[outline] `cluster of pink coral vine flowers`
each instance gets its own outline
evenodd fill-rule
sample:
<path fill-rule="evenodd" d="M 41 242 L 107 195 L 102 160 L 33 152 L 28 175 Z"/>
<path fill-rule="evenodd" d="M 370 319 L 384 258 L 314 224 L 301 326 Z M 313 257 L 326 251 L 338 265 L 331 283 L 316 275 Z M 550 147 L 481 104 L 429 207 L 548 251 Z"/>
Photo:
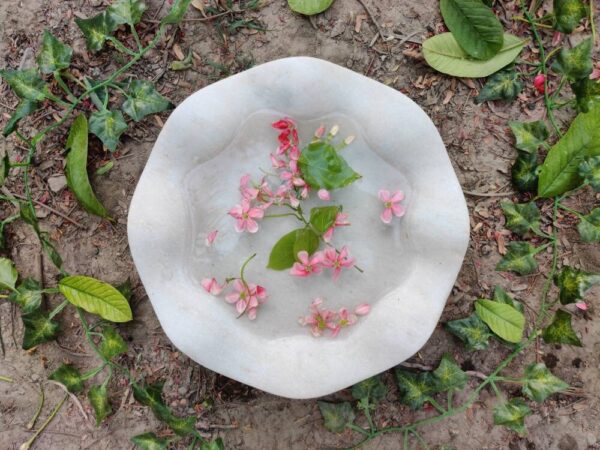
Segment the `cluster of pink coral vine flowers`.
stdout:
<path fill-rule="evenodd" d="M 334 233 L 337 228 L 350 226 L 349 215 L 343 211 L 342 205 L 315 206 L 305 215 L 301 205 L 314 191 L 321 201 L 329 203 L 332 199 L 331 191 L 348 186 L 361 178 L 339 152 L 354 141 L 353 135 L 334 144 L 339 128 L 336 124 L 328 131 L 321 125 L 315 132 L 311 142 L 301 149 L 299 135 L 295 122 L 289 118 L 283 118 L 273 123 L 272 127 L 278 130 L 278 147 L 270 155 L 272 170 L 254 182 L 249 174 L 243 174 L 239 183 L 240 201 L 227 212 L 235 221 L 234 227 L 237 232 L 255 233 L 259 231 L 261 220 L 282 217 L 294 217 L 300 222 L 300 226 L 281 237 L 272 248 L 267 267 L 274 270 L 287 270 L 291 276 L 306 278 L 329 270 L 334 281 L 338 280 L 343 270 L 353 268 L 362 273 L 347 245 L 337 248 L 333 243 Z M 230 282 L 233 290 L 224 297 L 225 301 L 234 304 L 239 315 L 246 314 L 252 320 L 256 317 L 257 309 L 266 300 L 266 290 L 261 286 L 246 282 L 243 275 L 244 269 L 254 255 L 243 264 L 239 277 L 229 278 L 221 285 L 215 278 L 202 280 L 202 285 L 207 292 L 218 297 Z M 315 299 L 311 306 L 311 315 L 302 318 L 301 323 L 312 327 L 313 335 L 320 335 L 325 330 L 330 330 L 332 338 L 337 336 L 341 329 L 356 323 L 358 315 L 366 315 L 369 311 L 369 304 L 363 303 L 352 312 L 345 308 L 335 311 L 319 309 L 323 300 Z M 380 220 L 389 225 L 395 217 L 402 217 L 406 211 L 403 205 L 404 195 L 401 191 L 391 192 L 382 188 L 377 195 L 383 204 Z M 214 230 L 206 236 L 206 245 L 211 246 L 215 242 L 218 231 Z M 284 212 L 269 213 L 273 207 L 283 208 Z"/>

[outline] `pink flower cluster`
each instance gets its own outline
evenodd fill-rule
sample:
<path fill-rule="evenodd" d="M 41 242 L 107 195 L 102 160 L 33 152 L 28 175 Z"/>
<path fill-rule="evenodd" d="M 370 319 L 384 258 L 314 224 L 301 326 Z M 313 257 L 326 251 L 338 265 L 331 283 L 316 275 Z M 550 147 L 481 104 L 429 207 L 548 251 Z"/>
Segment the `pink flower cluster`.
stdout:
<path fill-rule="evenodd" d="M 318 337 L 322 335 L 325 331 L 330 330 L 331 337 L 335 337 L 340 333 L 341 329 L 355 324 L 358 320 L 358 316 L 363 316 L 369 313 L 370 309 L 370 305 L 366 303 L 359 305 L 351 312 L 344 307 L 337 311 L 320 308 L 323 302 L 322 298 L 315 298 L 310 306 L 310 314 L 299 318 L 300 325 L 305 326 L 310 326 L 313 336 Z"/>
<path fill-rule="evenodd" d="M 299 262 L 294 263 L 289 274 L 300 277 L 307 277 L 311 275 L 321 273 L 323 268 L 328 268 L 332 269 L 332 277 L 335 281 L 339 276 L 343 268 L 350 268 L 354 266 L 355 260 L 349 254 L 349 249 L 345 246 L 338 252 L 335 248 L 329 247 L 322 251 L 316 252 L 310 257 L 306 251 L 300 251 L 297 255 Z"/>
<path fill-rule="evenodd" d="M 233 290 L 224 297 L 226 302 L 235 305 L 236 310 L 240 316 L 246 313 L 250 320 L 255 320 L 258 307 L 266 301 L 267 295 L 266 289 L 258 284 L 248 283 L 239 278 L 231 279 L 220 285 L 215 278 L 209 279 L 208 278 L 201 281 L 202 287 L 209 293 L 215 296 L 219 296 L 230 281 L 233 281 Z"/>

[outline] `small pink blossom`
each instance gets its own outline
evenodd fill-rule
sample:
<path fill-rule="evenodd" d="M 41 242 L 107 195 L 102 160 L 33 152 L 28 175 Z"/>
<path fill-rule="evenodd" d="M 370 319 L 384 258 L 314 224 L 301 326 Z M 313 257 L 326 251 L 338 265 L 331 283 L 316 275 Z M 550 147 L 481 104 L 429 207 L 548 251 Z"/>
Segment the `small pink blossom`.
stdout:
<path fill-rule="evenodd" d="M 354 311 L 356 315 L 362 316 L 366 315 L 370 312 L 371 306 L 367 303 L 362 303 L 356 307 Z"/>
<path fill-rule="evenodd" d="M 586 303 L 582 301 L 580 302 L 576 302 L 575 305 L 577 308 L 583 311 L 587 311 L 588 309 L 588 307 Z"/>
<path fill-rule="evenodd" d="M 358 319 L 356 315 L 348 311 L 347 308 L 341 308 L 338 313 L 337 320 L 335 327 L 332 331 L 332 337 L 336 337 L 339 333 L 341 329 L 355 324 Z"/>
<path fill-rule="evenodd" d="M 321 336 L 324 331 L 328 329 L 333 330 L 336 328 L 335 317 L 336 319 L 336 312 L 329 310 L 321 310 L 320 307 L 322 303 L 322 298 L 315 298 L 311 304 L 310 309 L 310 315 L 304 317 L 300 317 L 299 322 L 302 326 L 310 325 L 313 336 L 317 337 Z"/>
<path fill-rule="evenodd" d="M 265 301 L 267 296 L 266 289 L 263 287 L 255 284 L 243 282 L 241 279 L 236 279 L 233 283 L 234 292 L 227 295 L 225 299 L 228 303 L 235 304 L 236 311 L 241 315 L 247 312 L 249 320 L 254 320 L 256 317 L 257 308 Z"/>
<path fill-rule="evenodd" d="M 393 215 L 400 217 L 404 215 L 406 211 L 404 206 L 400 205 L 400 202 L 404 199 L 404 195 L 402 191 L 397 191 L 393 193 L 383 189 L 378 192 L 379 199 L 384 203 L 384 211 L 381 213 L 380 218 L 383 222 L 387 224 L 391 223 Z"/>
<path fill-rule="evenodd" d="M 324 241 L 328 243 L 331 241 L 335 228 L 343 226 L 349 226 L 351 222 L 348 222 L 348 214 L 342 213 L 343 212 L 338 212 L 335 220 L 332 226 L 326 230 L 322 237 Z"/>
<path fill-rule="evenodd" d="M 206 246 L 209 247 L 213 244 L 217 236 L 218 232 L 218 230 L 213 230 L 207 234 L 205 241 Z"/>
<path fill-rule="evenodd" d="M 255 219 L 261 219 L 264 215 L 264 210 L 260 208 L 252 207 L 250 201 L 247 199 L 243 199 L 240 205 L 234 206 L 228 213 L 237 220 L 235 227 L 236 231 L 239 232 L 246 230 L 251 233 L 256 233 L 258 230 L 258 224 Z"/>
<path fill-rule="evenodd" d="M 318 190 L 317 194 L 319 198 L 320 199 L 324 201 L 328 201 L 331 199 L 330 192 L 327 190 L 322 188 Z"/>
<path fill-rule="evenodd" d="M 251 200 L 256 199 L 259 192 L 259 190 L 253 187 L 248 186 L 251 178 L 249 174 L 244 174 L 240 179 L 240 184 L 239 189 L 244 199 Z"/>
<path fill-rule="evenodd" d="M 333 269 L 333 274 L 332 276 L 335 281 L 338 278 L 341 272 L 342 268 L 348 268 L 353 267 L 355 262 L 354 258 L 350 257 L 348 249 L 345 245 L 338 253 L 335 248 L 329 248 L 325 249 L 323 253 L 324 257 L 322 263 L 323 266 Z"/>
<path fill-rule="evenodd" d="M 201 285 L 206 291 L 212 295 L 217 296 L 221 293 L 224 287 L 224 286 L 219 285 L 216 279 L 215 278 L 211 278 L 211 279 L 206 278 L 201 281 Z"/>
<path fill-rule="evenodd" d="M 294 263 L 290 271 L 290 275 L 301 277 L 306 277 L 313 274 L 319 274 L 322 270 L 321 264 L 323 260 L 323 252 L 316 252 L 310 258 L 306 251 L 301 251 L 297 254 L 299 262 Z"/>

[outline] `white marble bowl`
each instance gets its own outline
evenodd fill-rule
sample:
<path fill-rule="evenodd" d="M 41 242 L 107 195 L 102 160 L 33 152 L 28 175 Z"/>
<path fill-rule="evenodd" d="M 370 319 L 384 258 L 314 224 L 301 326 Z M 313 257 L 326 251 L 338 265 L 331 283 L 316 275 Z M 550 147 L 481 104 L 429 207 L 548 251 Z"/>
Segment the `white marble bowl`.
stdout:
<path fill-rule="evenodd" d="M 171 115 L 160 134 L 141 177 L 130 207 L 128 230 L 130 246 L 136 267 L 165 333 L 180 350 L 205 367 L 271 393 L 292 398 L 310 398 L 329 394 L 387 369 L 407 359 L 424 345 L 435 327 L 460 268 L 468 244 L 469 222 L 464 197 L 438 132 L 428 116 L 417 105 L 400 92 L 332 63 L 303 56 L 269 62 L 204 88 L 186 99 Z M 335 245 L 348 245 L 365 273 L 346 271 L 336 283 L 327 274 L 304 280 L 265 268 L 271 248 L 278 238 L 298 225 L 291 219 L 264 220 L 257 235 L 235 233 L 234 220 L 225 213 L 239 201 L 238 180 L 246 171 L 259 178 L 259 168 L 270 168 L 269 153 L 277 147 L 277 133 L 269 124 L 284 115 L 295 119 L 304 143 L 320 124 L 340 124 L 340 136 L 354 135 L 358 138 L 343 152 L 348 163 L 364 177 L 349 188 L 333 192 L 332 204 L 342 203 L 353 225 L 335 231 Z M 210 296 L 200 286 L 201 278 L 236 276 L 244 259 L 256 251 L 257 256 L 247 269 L 247 278 L 266 287 L 270 295 L 255 321 L 236 317 L 235 309 L 220 298 Z M 369 302 L 373 308 L 357 325 L 343 330 L 337 338 L 315 338 L 297 322 L 315 296 L 324 296 L 325 306 L 334 309 Z M 407 214 L 386 226 L 378 219 L 383 205 L 376 197 L 380 188 L 405 191 Z M 207 233 L 215 228 L 221 230 L 213 247 L 207 248 L 203 242 Z"/>

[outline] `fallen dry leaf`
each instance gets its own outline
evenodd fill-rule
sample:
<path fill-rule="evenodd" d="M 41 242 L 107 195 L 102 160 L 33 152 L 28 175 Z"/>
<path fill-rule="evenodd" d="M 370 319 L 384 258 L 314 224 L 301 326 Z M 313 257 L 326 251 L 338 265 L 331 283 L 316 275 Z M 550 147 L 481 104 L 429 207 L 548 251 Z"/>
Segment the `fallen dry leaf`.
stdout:
<path fill-rule="evenodd" d="M 185 59 L 185 55 L 181 48 L 178 44 L 174 44 L 172 48 L 175 55 L 180 61 L 184 59 Z"/>
<path fill-rule="evenodd" d="M 446 94 L 442 103 L 445 105 L 449 103 L 453 97 L 454 96 L 454 92 L 452 90 L 448 90 L 447 92 L 446 90 Z"/>
<path fill-rule="evenodd" d="M 367 16 L 362 14 L 360 14 L 356 16 L 355 21 L 355 26 L 354 30 L 356 33 L 360 33 L 362 25 L 362 22 L 367 19 Z"/>
<path fill-rule="evenodd" d="M 198 10 L 204 15 L 205 7 L 204 0 L 192 0 L 191 2 L 192 6 Z"/>

